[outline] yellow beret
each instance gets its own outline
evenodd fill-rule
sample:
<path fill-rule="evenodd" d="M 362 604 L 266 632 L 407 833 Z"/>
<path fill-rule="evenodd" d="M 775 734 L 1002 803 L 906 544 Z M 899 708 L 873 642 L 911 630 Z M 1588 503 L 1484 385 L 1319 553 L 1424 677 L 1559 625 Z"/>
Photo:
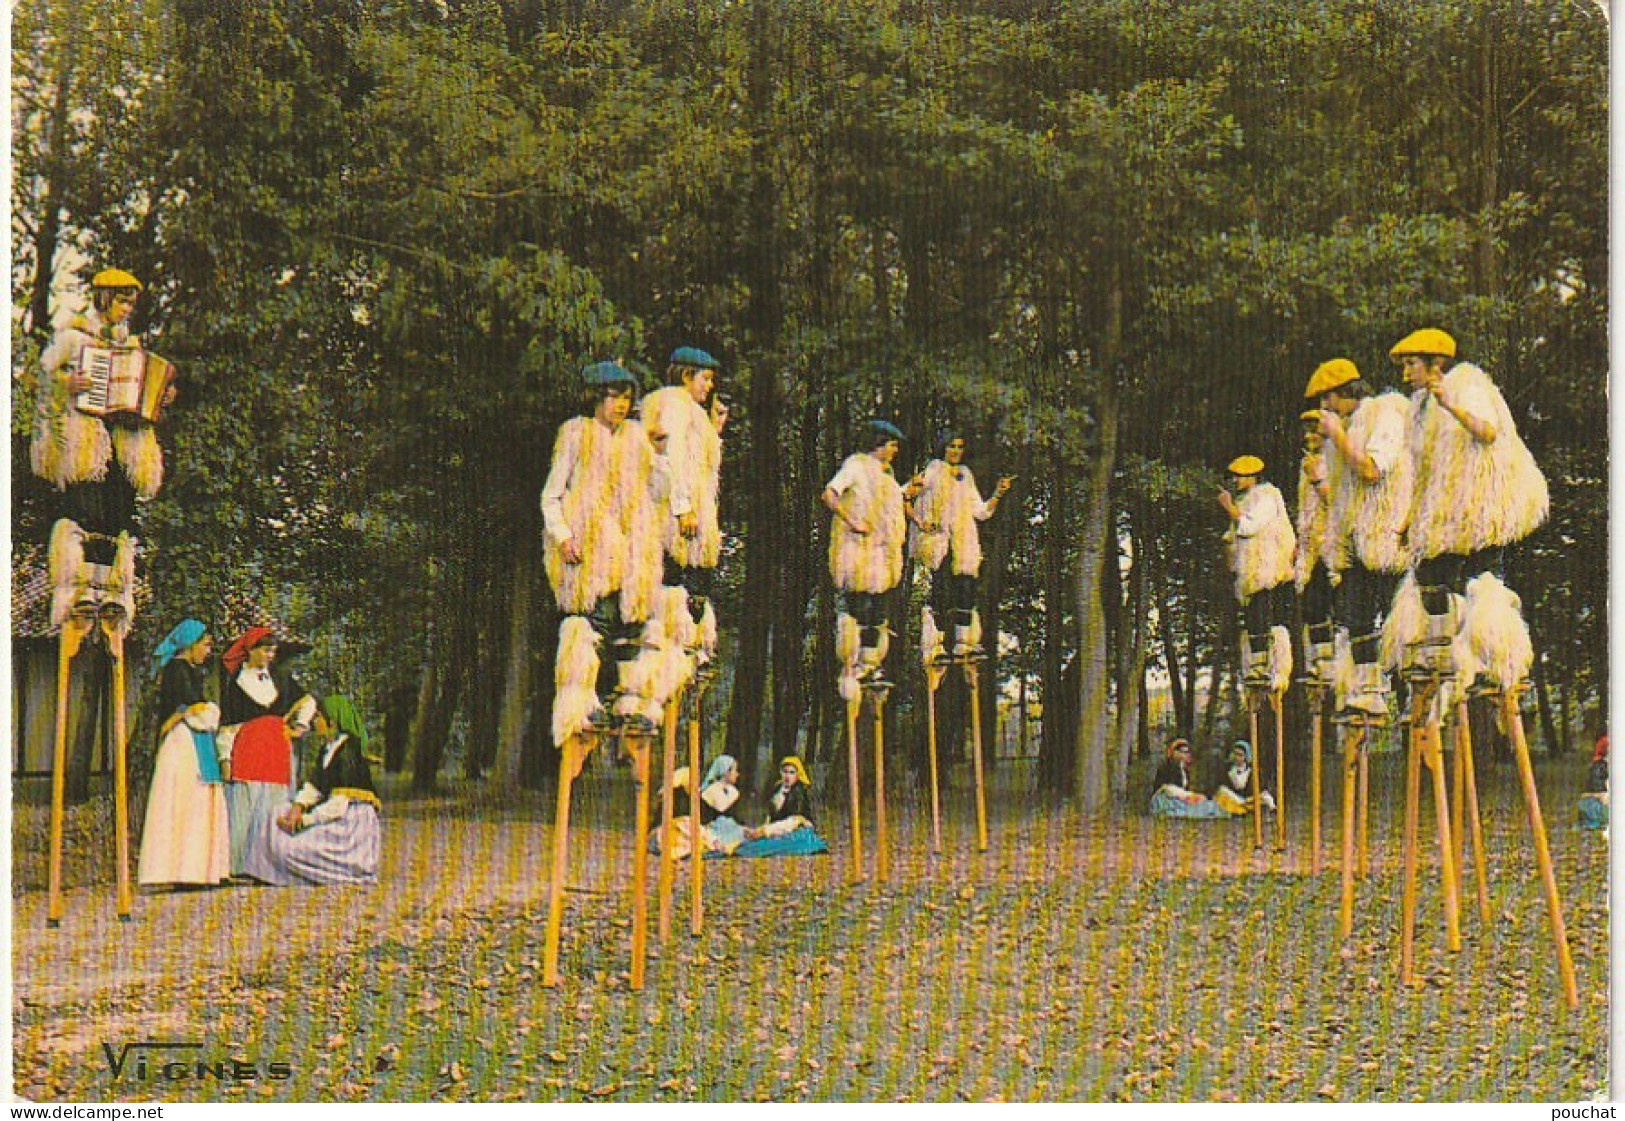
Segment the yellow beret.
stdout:
<path fill-rule="evenodd" d="M 1315 399 L 1323 394 L 1360 378 L 1360 373 L 1353 362 L 1345 358 L 1335 358 L 1322 363 L 1315 370 L 1306 386 L 1305 399 Z"/>
<path fill-rule="evenodd" d="M 1264 469 L 1264 463 L 1260 458 L 1250 455 L 1244 455 L 1233 460 L 1229 465 L 1228 470 L 1231 475 L 1238 476 L 1249 476 L 1261 474 Z"/>
<path fill-rule="evenodd" d="M 1454 358 L 1457 352 L 1455 340 L 1444 331 L 1432 328 L 1426 328 L 1414 332 L 1402 339 L 1389 350 L 1390 357 L 1396 361 L 1406 356 L 1430 356 L 1435 355 Z"/>
<path fill-rule="evenodd" d="M 104 270 L 95 274 L 92 280 L 92 287 L 97 289 L 110 288 L 134 288 L 140 291 L 143 286 L 137 278 L 128 272 L 117 268 Z"/>
<path fill-rule="evenodd" d="M 1300 415 L 1300 420 L 1307 422 L 1318 422 L 1320 418 L 1320 414 L 1319 410 L 1313 409 L 1303 411 Z"/>

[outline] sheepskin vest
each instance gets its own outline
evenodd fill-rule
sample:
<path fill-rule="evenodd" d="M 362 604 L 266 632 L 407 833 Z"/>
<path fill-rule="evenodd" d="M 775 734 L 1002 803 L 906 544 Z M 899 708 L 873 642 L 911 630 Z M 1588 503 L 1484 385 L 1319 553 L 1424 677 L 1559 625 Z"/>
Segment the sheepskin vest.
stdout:
<path fill-rule="evenodd" d="M 1521 540 L 1544 522 L 1550 512 L 1547 482 L 1519 435 L 1505 399 L 1484 371 L 1468 363 L 1458 364 L 1443 376 L 1444 396 L 1457 401 L 1467 394 L 1487 402 L 1496 432 L 1495 440 L 1484 445 L 1424 390 L 1412 397 L 1410 439 L 1417 477 L 1409 523 L 1410 542 L 1417 558 L 1425 559 L 1444 554 L 1464 554 Z"/>
<path fill-rule="evenodd" d="M 1412 502 L 1414 470 L 1406 435 L 1410 404 L 1402 394 L 1387 392 L 1363 401 L 1350 420 L 1348 433 L 1351 444 L 1362 452 L 1375 441 L 1385 442 L 1397 450 L 1391 462 L 1376 481 L 1363 479 L 1350 461 L 1328 440 L 1328 478 L 1331 492 L 1327 557 L 1332 571 L 1342 572 L 1355 560 L 1367 570 L 1391 574 L 1403 572 L 1409 564 L 1406 529 Z"/>
<path fill-rule="evenodd" d="M 671 498 L 664 539 L 666 548 L 673 560 L 686 567 L 713 568 L 719 562 L 721 539 L 718 514 L 719 480 L 722 456 L 722 441 L 705 408 L 682 386 L 668 386 L 648 395 L 641 404 L 641 420 L 647 430 L 661 429 L 668 434 L 666 452 L 671 468 Z M 694 537 L 683 537 L 678 528 L 678 517 L 686 512 L 694 514 L 699 529 Z"/>
<path fill-rule="evenodd" d="M 910 551 L 912 556 L 929 570 L 935 571 L 951 556 L 953 574 L 969 576 L 978 576 L 983 557 L 977 523 L 988 518 L 993 510 L 980 495 L 971 471 L 962 465 L 956 468 L 937 458 L 924 471 L 924 488 L 915 500 L 915 510 L 920 521 L 934 528 L 925 533 L 916 526 L 910 528 Z"/>
<path fill-rule="evenodd" d="M 562 425 L 555 445 L 547 490 L 552 490 L 555 479 L 565 479 L 562 517 L 583 552 L 582 564 L 565 564 L 561 540 L 547 533 L 544 555 L 545 569 L 560 609 L 567 614 L 588 614 L 602 597 L 619 592 L 622 621 L 639 623 L 648 617 L 662 574 L 661 528 L 665 509 L 666 470 L 659 463 L 640 423 L 628 419 L 615 431 L 595 419 L 578 417 Z"/>
<path fill-rule="evenodd" d="M 1329 565 L 1326 549 L 1327 504 L 1319 489 L 1310 479 L 1306 471 L 1300 466 L 1297 491 L 1298 505 L 1296 522 L 1297 538 L 1294 566 L 1294 585 L 1300 593 L 1307 585 L 1317 563 Z M 1323 461 L 1330 456 L 1322 452 Z"/>
<path fill-rule="evenodd" d="M 129 335 L 126 328 L 107 325 L 93 309 L 75 317 L 54 338 L 41 356 L 41 371 L 30 452 L 32 473 L 62 489 L 71 484 L 104 480 L 115 456 L 139 495 L 150 498 L 158 494 L 163 478 L 163 460 L 155 429 L 151 425 L 130 426 L 111 424 L 79 411 L 67 390 L 68 377 L 79 369 L 82 353 L 86 345 L 115 343 L 139 345 L 139 339 Z"/>
<path fill-rule="evenodd" d="M 1273 588 L 1293 578 L 1295 535 L 1280 490 L 1271 483 L 1260 482 L 1249 490 L 1240 501 L 1241 522 L 1233 524 L 1227 537 L 1232 541 L 1238 600 L 1244 605 L 1257 592 Z M 1241 526 L 1249 524 L 1254 528 L 1244 536 L 1238 531 Z"/>
<path fill-rule="evenodd" d="M 903 491 L 886 465 L 869 453 L 857 453 L 846 460 L 831 485 L 844 480 L 849 484 L 839 494 L 839 505 L 845 516 L 870 531 L 862 535 L 853 532 L 841 516 L 833 519 L 829 549 L 830 574 L 838 590 L 878 594 L 891 590 L 901 580 L 905 526 Z"/>

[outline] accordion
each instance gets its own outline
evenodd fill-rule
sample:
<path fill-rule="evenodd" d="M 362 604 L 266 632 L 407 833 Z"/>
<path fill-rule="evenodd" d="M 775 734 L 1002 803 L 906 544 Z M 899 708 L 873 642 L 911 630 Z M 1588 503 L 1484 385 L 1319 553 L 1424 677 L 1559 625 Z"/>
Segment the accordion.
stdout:
<path fill-rule="evenodd" d="M 138 347 L 108 347 L 87 345 L 82 352 L 80 371 L 91 379 L 92 387 L 76 396 L 75 405 L 82 412 L 127 423 L 150 424 L 159 421 L 165 393 L 176 377 L 176 367 L 167 360 Z"/>

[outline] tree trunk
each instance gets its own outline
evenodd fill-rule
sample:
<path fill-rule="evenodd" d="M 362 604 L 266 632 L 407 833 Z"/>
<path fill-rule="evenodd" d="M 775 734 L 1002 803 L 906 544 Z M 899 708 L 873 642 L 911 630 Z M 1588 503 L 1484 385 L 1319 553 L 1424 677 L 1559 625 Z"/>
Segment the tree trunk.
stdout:
<path fill-rule="evenodd" d="M 1126 602 L 1120 595 L 1116 597 L 1121 602 L 1116 681 L 1116 710 L 1113 765 L 1113 793 L 1121 796 L 1127 793 L 1129 768 L 1134 748 L 1139 739 L 1143 713 L 1141 693 L 1143 688 L 1147 653 L 1145 598 L 1147 579 L 1143 519 L 1131 519 L 1131 569 L 1127 575 L 1129 587 Z M 1113 540 L 1106 546 L 1111 552 L 1113 569 L 1119 568 L 1121 551 Z"/>
<path fill-rule="evenodd" d="M 1066 646 L 1065 611 L 1069 585 L 1066 545 L 1070 534 L 1068 479 L 1071 472 L 1058 458 L 1053 462 L 1048 485 L 1047 515 L 1044 526 L 1044 640 L 1041 655 L 1040 696 L 1042 705 L 1039 771 L 1041 789 L 1069 798 L 1073 789 L 1073 764 L 1076 741 L 1071 715 L 1074 699 L 1065 685 L 1064 671 Z"/>
<path fill-rule="evenodd" d="M 51 125 L 50 150 L 45 161 L 48 177 L 42 202 L 40 220 L 35 242 L 35 276 L 30 296 L 28 331 L 41 337 L 49 337 L 51 329 L 50 302 L 60 230 L 64 181 L 68 174 L 67 139 L 76 52 L 64 44 L 57 49 L 62 68 L 57 80 Z"/>
<path fill-rule="evenodd" d="M 433 706 L 440 687 L 441 669 L 432 651 L 422 667 L 411 733 L 413 769 L 412 790 L 422 793 L 433 792 L 444 743 L 436 745 L 430 732 L 433 722 Z"/>
<path fill-rule="evenodd" d="M 536 549 L 521 545 L 514 560 L 509 605 L 510 610 L 501 700 L 498 717 L 495 760 L 489 775 L 495 788 L 512 791 L 518 788 L 521 776 L 522 743 L 530 700 L 530 673 L 532 634 L 532 590 L 537 578 Z"/>
<path fill-rule="evenodd" d="M 1103 566 L 1116 555 L 1106 555 L 1110 532 L 1111 482 L 1116 460 L 1118 411 L 1115 370 L 1102 371 L 1102 388 L 1097 406 L 1099 442 L 1086 473 L 1085 509 L 1080 532 L 1079 568 L 1074 581 L 1080 671 L 1078 677 L 1076 744 L 1074 760 L 1074 790 L 1080 812 L 1089 817 L 1103 812 L 1107 806 L 1109 787 L 1106 755 L 1112 734 L 1108 695 L 1112 669 L 1108 651 L 1107 623 L 1100 593 Z"/>

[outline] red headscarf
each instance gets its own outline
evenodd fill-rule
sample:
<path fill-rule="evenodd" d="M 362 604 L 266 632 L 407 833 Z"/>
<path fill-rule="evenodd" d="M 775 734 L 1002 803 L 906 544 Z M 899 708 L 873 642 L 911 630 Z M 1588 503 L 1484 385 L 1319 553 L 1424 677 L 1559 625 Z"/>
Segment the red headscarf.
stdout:
<path fill-rule="evenodd" d="M 1607 759 L 1609 750 L 1609 741 L 1608 736 L 1605 732 L 1597 740 L 1594 746 L 1593 762 L 1600 762 Z"/>
<path fill-rule="evenodd" d="M 269 639 L 275 639 L 272 630 L 261 625 L 250 628 L 235 641 L 222 657 L 221 661 L 229 675 L 236 675 L 245 661 L 249 651 Z"/>

